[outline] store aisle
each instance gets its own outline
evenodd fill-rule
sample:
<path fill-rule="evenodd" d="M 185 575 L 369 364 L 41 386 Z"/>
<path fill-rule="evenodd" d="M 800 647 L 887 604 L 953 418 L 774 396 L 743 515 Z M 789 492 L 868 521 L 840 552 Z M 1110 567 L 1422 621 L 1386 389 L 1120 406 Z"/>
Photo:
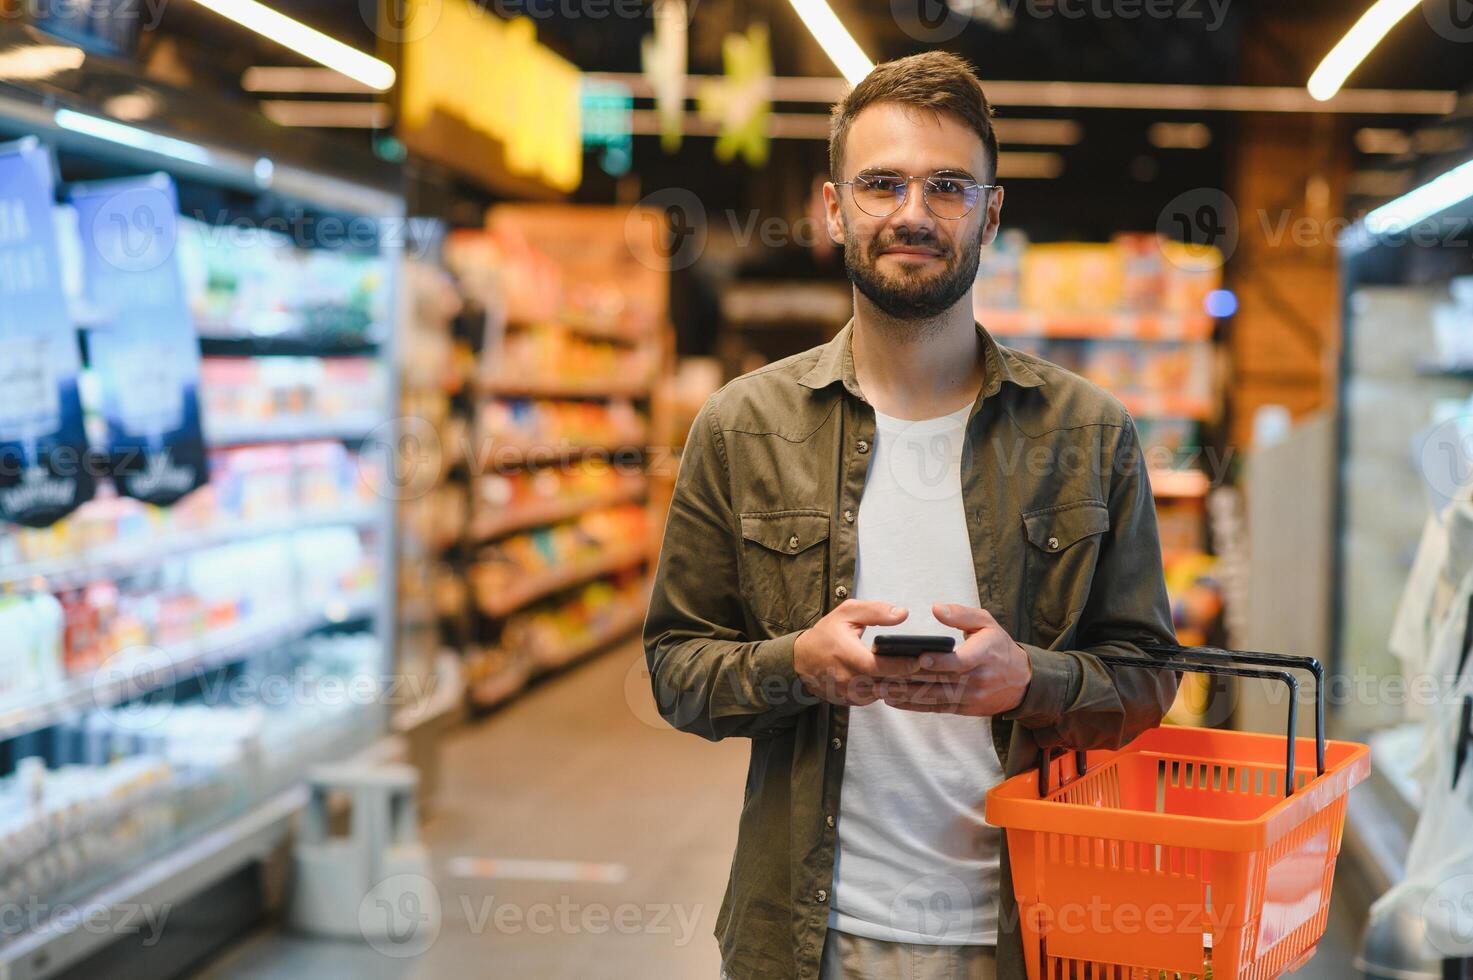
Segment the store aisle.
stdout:
<path fill-rule="evenodd" d="M 443 977 L 499 977 L 544 980 L 714 980 L 720 967 L 712 934 L 734 844 L 747 756 L 745 741 L 711 743 L 667 728 L 653 709 L 639 641 L 630 639 L 590 662 L 536 687 L 489 719 L 462 729 L 444 744 L 444 785 L 437 810 L 422 832 L 432 851 L 444 925 L 430 948 L 415 959 L 391 959 L 361 944 L 316 942 L 273 932 L 252 938 L 197 974 L 200 980 L 269 980 L 310 977 L 326 980 L 425 980 Z M 623 865 L 628 876 L 621 884 L 451 878 L 446 863 L 462 857 L 572 861 Z"/>

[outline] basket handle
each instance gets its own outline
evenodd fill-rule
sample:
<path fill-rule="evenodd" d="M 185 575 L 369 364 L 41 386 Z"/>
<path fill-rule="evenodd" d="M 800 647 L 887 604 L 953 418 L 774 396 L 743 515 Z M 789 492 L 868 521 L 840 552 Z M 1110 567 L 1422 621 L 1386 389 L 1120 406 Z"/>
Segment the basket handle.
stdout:
<path fill-rule="evenodd" d="M 1111 654 L 1091 654 L 1102 663 L 1112 666 L 1193 672 L 1224 676 L 1252 677 L 1279 681 L 1285 685 L 1290 695 L 1287 714 L 1285 766 L 1285 796 L 1292 796 L 1295 770 L 1295 734 L 1297 726 L 1297 705 L 1299 685 L 1296 678 L 1285 670 L 1263 669 L 1235 666 L 1224 662 L 1200 663 L 1174 658 L 1166 660 Z M 1040 799 L 1049 795 L 1049 766 L 1055 756 L 1054 750 L 1045 749 L 1040 752 L 1038 767 L 1038 786 Z M 1074 750 L 1076 777 L 1060 782 L 1060 788 L 1081 778 L 1087 772 L 1086 753 L 1082 750 Z M 1173 648 L 1185 652 L 1193 648 Z M 1158 647 L 1165 652 L 1172 648 Z"/>
<path fill-rule="evenodd" d="M 1214 663 L 1243 663 L 1275 668 L 1304 670 L 1313 674 L 1315 681 L 1315 727 L 1317 776 L 1325 773 L 1325 709 L 1324 670 L 1318 658 L 1198 646 L 1163 645 L 1143 643 L 1137 645 L 1144 653 L 1171 658 L 1191 657 Z"/>

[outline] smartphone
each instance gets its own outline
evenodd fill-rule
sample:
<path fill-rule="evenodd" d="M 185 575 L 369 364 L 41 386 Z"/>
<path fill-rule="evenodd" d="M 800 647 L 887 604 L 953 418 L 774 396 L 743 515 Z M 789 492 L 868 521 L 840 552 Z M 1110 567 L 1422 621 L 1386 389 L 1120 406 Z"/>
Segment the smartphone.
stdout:
<path fill-rule="evenodd" d="M 903 656 L 914 657 L 926 653 L 952 653 L 956 641 L 953 636 L 888 634 L 881 634 L 874 637 L 874 654 L 882 656 Z"/>

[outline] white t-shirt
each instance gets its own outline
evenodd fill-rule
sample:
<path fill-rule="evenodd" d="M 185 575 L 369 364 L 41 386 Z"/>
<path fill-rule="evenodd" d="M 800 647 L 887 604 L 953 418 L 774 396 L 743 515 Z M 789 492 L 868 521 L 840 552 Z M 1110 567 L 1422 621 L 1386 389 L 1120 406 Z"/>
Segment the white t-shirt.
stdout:
<path fill-rule="evenodd" d="M 1000 831 L 984 823 L 984 794 L 1003 779 L 989 718 L 898 710 L 879 701 L 850 709 L 845 766 L 837 824 L 833 895 L 829 925 L 848 933 L 881 940 L 940 945 L 995 945 Z M 933 602 L 980 605 L 961 489 L 959 466 L 969 406 L 947 416 L 911 422 L 877 413 L 875 447 L 858 516 L 858 551 L 854 593 L 857 598 L 892 602 L 909 610 L 908 619 L 894 627 L 869 627 L 862 637 L 867 646 L 876 633 L 949 634 L 961 641 L 961 631 L 942 626 L 930 612 Z"/>

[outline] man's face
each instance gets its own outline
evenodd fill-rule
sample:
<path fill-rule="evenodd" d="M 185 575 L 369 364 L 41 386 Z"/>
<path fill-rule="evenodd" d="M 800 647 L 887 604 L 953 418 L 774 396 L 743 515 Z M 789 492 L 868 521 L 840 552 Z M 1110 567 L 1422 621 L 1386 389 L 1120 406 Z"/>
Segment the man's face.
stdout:
<path fill-rule="evenodd" d="M 1003 190 L 979 191 L 976 206 L 961 218 L 938 217 L 925 205 L 922 185 L 918 180 L 909 186 L 904 204 L 888 216 L 874 217 L 855 203 L 852 185 L 837 187 L 830 182 L 824 188 L 829 233 L 844 245 L 846 268 L 857 289 L 887 315 L 905 320 L 936 317 L 968 294 L 976 275 L 981 247 L 994 239 L 1000 220 Z M 842 179 L 878 172 L 923 176 L 942 173 L 967 175 L 981 184 L 989 182 L 991 164 L 979 135 L 950 114 L 921 111 L 895 103 L 878 103 L 863 110 L 853 121 L 845 144 Z"/>

